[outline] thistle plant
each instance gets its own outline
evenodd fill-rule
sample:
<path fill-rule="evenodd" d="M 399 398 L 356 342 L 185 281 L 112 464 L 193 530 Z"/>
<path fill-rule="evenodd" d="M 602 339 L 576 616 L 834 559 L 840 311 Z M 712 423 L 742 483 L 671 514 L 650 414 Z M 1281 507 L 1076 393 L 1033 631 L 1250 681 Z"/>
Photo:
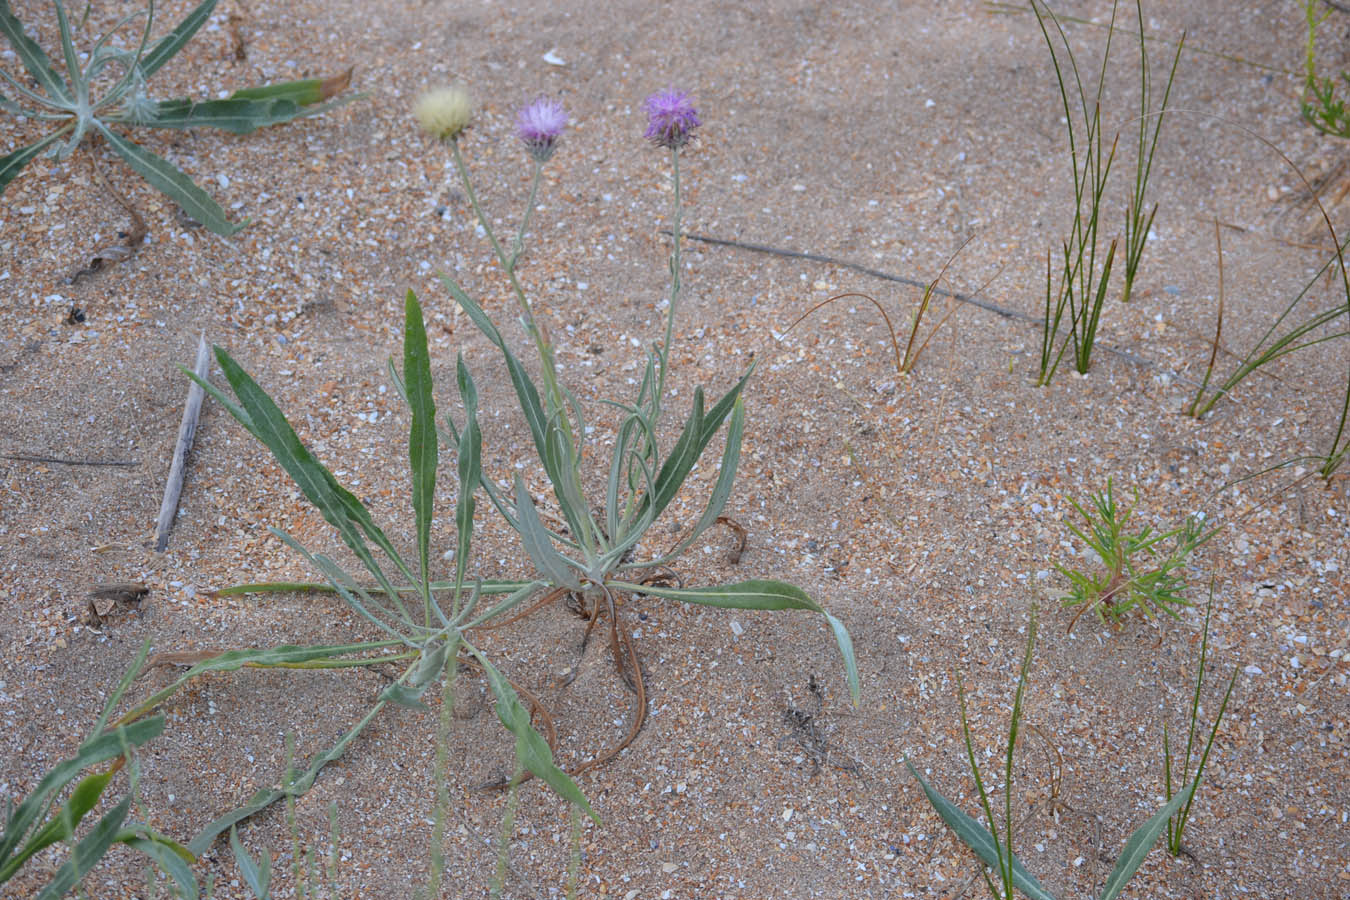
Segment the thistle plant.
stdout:
<path fill-rule="evenodd" d="M 1132 609 L 1138 609 L 1147 617 L 1162 612 L 1178 619 L 1177 609 L 1192 605 L 1184 595 L 1187 586 L 1183 569 L 1191 553 L 1215 535 L 1217 528 L 1206 528 L 1204 518 L 1198 515 L 1190 516 L 1182 526 L 1166 532 L 1156 532 L 1147 524 L 1133 534 L 1126 532 L 1135 507 L 1120 508 L 1114 498 L 1112 481 L 1108 480 L 1106 491 L 1090 495 L 1091 510 L 1071 499 L 1070 503 L 1085 522 L 1082 527 L 1066 520 L 1065 525 L 1101 563 L 1103 571 L 1090 573 L 1073 570 L 1057 564 L 1055 568 L 1073 584 L 1070 593 L 1061 599 L 1064 605 L 1080 607 L 1067 627 L 1072 628 L 1082 614 L 1091 608 L 1103 622 L 1119 623 Z M 1170 550 L 1162 552 L 1170 541 Z"/>
<path fill-rule="evenodd" d="M 798 588 L 778 581 L 758 580 L 701 588 L 683 588 L 668 568 L 720 517 L 734 482 L 745 418 L 742 391 L 752 372 L 748 371 L 708 410 L 701 387 L 694 391 L 692 409 L 670 451 L 663 453 L 661 427 L 675 323 L 681 299 L 681 151 L 693 141 L 702 122 L 688 92 L 671 89 L 646 98 L 647 140 L 670 155 L 673 195 L 670 282 L 663 339 L 648 349 L 637 394 L 631 403 L 606 401 L 620 413 L 603 502 L 593 505 L 584 498 L 581 437 L 588 431 L 580 403 L 557 382 L 553 347 L 517 277 L 516 269 L 535 202 L 541 170 L 555 150 L 567 118 L 560 106 L 544 97 L 531 103 L 518 116 L 519 133 L 534 167 L 531 188 L 511 252 L 507 252 L 479 203 L 459 143 L 467 122 L 455 117 L 440 118 L 424 107 L 421 116 L 424 126 L 448 148 L 470 204 L 512 290 L 526 332 L 535 347 L 542 385 L 538 387 L 486 312 L 452 278 L 441 276 L 447 290 L 503 356 L 542 469 L 567 528 L 546 528 L 519 472 L 510 498 L 482 473 L 478 483 L 497 511 L 520 536 L 523 547 L 546 587 L 535 608 L 569 595 L 588 614 L 588 632 L 602 617 L 608 620 L 611 653 L 616 667 L 635 695 L 629 734 L 596 759 L 608 759 L 635 737 L 645 716 L 645 692 L 640 664 L 625 628 L 619 627 L 621 595 L 645 595 L 710 606 L 752 609 L 802 609 L 822 613 L 834 632 L 846 665 L 851 694 L 857 700 L 858 684 L 851 643 L 843 625 Z M 640 555 L 643 538 L 679 492 L 686 477 L 724 424 L 727 432 L 718 478 L 701 516 L 668 550 Z M 450 420 L 447 440 L 458 451 L 465 436 Z"/>
<path fill-rule="evenodd" d="M 397 662 L 405 668 L 347 733 L 300 771 L 288 771 L 281 787 L 259 790 L 249 802 L 209 823 L 187 846 L 200 854 L 222 833 L 272 804 L 307 792 L 324 766 L 341 756 L 380 711 L 390 703 L 420 709 L 425 692 L 440 681 L 446 703 L 460 667 L 483 675 L 496 701 L 497 718 L 515 739 L 516 775 L 499 786 L 513 791 L 527 778 L 540 777 L 557 795 L 599 821 L 572 777 L 614 757 L 637 737 L 646 716 L 646 688 L 630 625 L 621 620 L 637 597 L 648 596 L 710 606 L 768 610 L 803 609 L 824 615 L 840 647 L 852 697 L 858 701 L 858 677 L 851 642 L 844 625 L 798 588 L 772 579 L 687 589 L 670 566 L 720 517 L 733 485 L 745 420 L 743 393 L 748 371 L 709 409 L 701 389 L 695 390 L 691 413 L 668 451 L 660 425 L 679 287 L 679 155 L 701 123 L 689 95 L 673 90 L 648 99 L 648 138 L 671 155 L 675 192 L 675 239 L 664 341 L 649 349 L 635 402 L 607 404 L 621 414 L 599 513 L 582 498 L 582 439 L 588 432 L 579 401 L 557 381 L 553 348 L 515 272 L 544 166 L 559 146 L 567 115 L 553 100 L 539 99 L 522 111 L 517 124 L 534 175 L 521 228 L 510 251 L 499 241 L 474 192 L 459 141 L 472 120 L 473 104 L 464 89 L 456 86 L 421 98 L 415 109 L 422 126 L 448 148 L 478 221 L 515 296 L 524 327 L 538 355 L 538 385 L 483 309 L 449 277 L 442 278 L 451 294 L 502 355 L 544 471 L 567 528 L 548 528 L 519 472 L 507 494 L 483 470 L 477 387 L 461 353 L 455 378 L 462 414 L 438 421 L 425 324 L 419 300 L 410 290 L 405 298 L 402 372 L 390 360 L 390 376 L 410 412 L 408 463 L 417 552 L 412 559 L 400 553 L 363 504 L 306 448 L 273 400 L 223 347 L 214 350 L 233 397 L 184 369 L 267 449 L 362 564 L 374 584 L 361 582 L 326 554 L 311 552 L 284 531 L 271 531 L 326 578 L 327 584 L 242 584 L 218 593 L 321 588 L 335 592 L 382 636 L 375 640 L 333 645 L 246 648 L 205 655 L 179 678 L 126 713 L 117 724 L 135 723 L 202 674 L 258 667 L 345 669 Z M 500 671 L 476 644 L 477 635 L 564 600 L 587 618 L 586 639 L 606 619 L 610 655 L 633 700 L 625 736 L 566 771 L 555 759 L 558 731 L 544 703 Z M 701 517 L 672 547 L 639 560 L 646 532 L 673 500 L 692 468 L 724 425 L 726 436 L 719 473 Z M 528 580 L 485 579 L 470 570 L 475 514 L 480 491 L 517 534 L 536 575 Z M 442 440 L 454 451 L 457 481 L 452 577 L 438 582 L 432 574 L 431 532 Z M 440 794 L 435 812 L 436 835 L 442 834 L 448 796 Z M 433 847 L 432 885 L 439 881 L 437 848 Z M 441 740 L 451 720 L 442 717 Z"/>
<path fill-rule="evenodd" d="M 31 88 L 2 68 L 0 75 L 14 96 L 0 93 L 0 109 L 11 115 L 58 126 L 41 139 L 0 158 L 0 195 L 27 164 L 48 149 L 56 160 L 67 159 L 90 135 L 99 135 L 139 175 L 178 204 L 184 212 L 217 234 L 230 235 L 245 226 L 230 222 L 222 207 L 175 165 L 127 138 L 120 129 L 139 127 L 174 129 L 212 127 L 238 134 L 322 112 L 342 101 L 327 102 L 347 89 L 351 71 L 329 79 L 309 79 L 240 90 L 223 99 L 196 101 L 186 98 L 155 100 L 148 91 L 148 80 L 186 45 L 213 12 L 217 0 L 203 0 L 169 34 L 150 44 L 156 4 L 148 0 L 146 10 L 125 16 L 95 42 L 82 67 L 73 29 L 62 0 L 51 0 L 59 28 L 65 73 L 63 78 L 45 51 L 29 36 L 11 8 L 9 0 L 0 0 L 0 29 L 37 87 Z M 144 25 L 135 51 L 109 43 L 122 27 L 144 17 Z M 107 81 L 105 70 L 119 73 L 109 88 L 96 95 L 96 90 Z"/>
<path fill-rule="evenodd" d="M 924 778 L 907 758 L 903 761 L 935 810 L 957 837 L 973 851 L 982 864 L 981 872 L 990 895 L 995 900 L 1013 900 L 1014 889 L 1032 900 L 1055 900 L 1014 854 L 1013 762 L 1024 711 L 1025 694 L 1036 636 L 1036 616 L 1034 608 L 1028 627 L 1027 647 L 1021 665 L 1018 684 L 1014 698 L 1004 759 L 1001 826 L 996 820 L 988 789 L 981 774 L 968 720 L 964 688 L 958 677 L 959 708 L 967 757 L 987 826 L 957 807 Z M 1188 803 L 1199 781 L 1183 786 L 1162 808 L 1135 831 L 1126 842 L 1099 894 L 1100 900 L 1114 900 L 1134 875 L 1175 814 Z"/>

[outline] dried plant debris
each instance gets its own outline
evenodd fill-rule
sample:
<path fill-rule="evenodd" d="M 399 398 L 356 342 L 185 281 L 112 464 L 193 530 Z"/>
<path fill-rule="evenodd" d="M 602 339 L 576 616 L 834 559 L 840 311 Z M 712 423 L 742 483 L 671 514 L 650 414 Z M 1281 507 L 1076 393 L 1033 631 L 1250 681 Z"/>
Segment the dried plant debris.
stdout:
<path fill-rule="evenodd" d="M 142 602 L 149 592 L 149 588 L 143 584 L 135 582 L 119 582 L 100 585 L 89 592 L 89 600 L 85 620 L 86 625 L 97 628 L 105 625 L 119 608 L 140 613 Z"/>
<path fill-rule="evenodd" d="M 783 721 L 790 731 L 778 740 L 777 747 L 781 750 L 790 741 L 798 746 L 812 766 L 810 776 L 815 777 L 827 766 L 856 775 L 861 773 L 861 767 L 859 763 L 830 745 L 829 736 L 834 727 L 823 723 L 824 690 L 813 674 L 808 677 L 808 692 L 810 699 L 810 710 L 803 710 L 790 704 L 783 710 Z"/>

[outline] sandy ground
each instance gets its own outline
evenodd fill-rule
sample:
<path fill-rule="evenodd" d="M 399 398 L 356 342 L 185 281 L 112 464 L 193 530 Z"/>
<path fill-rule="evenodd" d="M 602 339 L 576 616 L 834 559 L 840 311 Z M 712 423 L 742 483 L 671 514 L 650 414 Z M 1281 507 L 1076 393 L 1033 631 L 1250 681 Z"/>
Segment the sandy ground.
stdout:
<path fill-rule="evenodd" d="M 957 715 L 956 675 L 965 680 L 978 754 L 996 766 L 1033 602 L 1042 609 L 1016 792 L 1021 858 L 1058 897 L 1095 896 L 1128 833 L 1160 805 L 1160 731 L 1184 728 L 1202 616 L 1113 629 L 1059 608 L 1057 563 L 1088 566 L 1061 520 L 1110 478 L 1143 522 L 1170 528 L 1195 509 L 1228 524 L 1187 569 L 1197 601 L 1214 581 L 1213 669 L 1203 719 L 1235 666 L 1238 681 L 1186 838 L 1192 858 L 1152 854 L 1126 897 L 1331 898 L 1350 894 L 1345 488 L 1278 471 L 1213 495 L 1223 484 L 1329 445 L 1343 394 L 1346 343 L 1323 344 L 1252 379 L 1203 423 L 1178 414 L 1207 361 L 1217 302 L 1216 219 L 1225 256 L 1224 346 L 1245 352 L 1326 258 L 1327 237 L 1291 169 L 1252 133 L 1275 143 L 1312 177 L 1335 173 L 1346 144 L 1317 136 L 1297 118 L 1301 8 L 1292 2 L 1149 4 L 1149 33 L 1188 38 L 1152 183 L 1160 209 L 1133 302 L 1108 304 L 1100 353 L 1090 374 L 1033 387 L 1037 326 L 960 306 L 909 377 L 897 377 L 884 327 L 865 301 L 834 303 L 783 336 L 789 322 L 834 292 L 866 291 L 905 323 L 918 291 L 834 265 L 689 242 L 671 404 L 682 412 L 695 384 L 724 391 L 754 358 L 742 471 L 728 511 L 750 531 L 748 549 L 734 566 L 722 531 L 691 550 L 681 572 L 692 585 L 774 576 L 799 584 L 845 621 L 857 645 L 864 701 L 853 710 L 829 631 L 813 616 L 706 611 L 645 599 L 627 613 L 647 674 L 652 718 L 622 757 L 579 781 L 604 823 L 581 836 L 580 896 L 631 898 L 973 897 L 982 890 L 971 859 L 928 806 L 900 761 L 905 753 L 949 796 L 974 812 Z M 613 425 L 597 398 L 629 394 L 639 343 L 659 335 L 670 195 L 665 156 L 643 143 L 642 97 L 669 84 L 693 90 L 706 124 L 684 163 L 689 230 L 839 258 L 913 279 L 930 279 L 963 241 L 949 284 L 1009 309 L 1038 314 L 1045 254 L 1065 234 L 1070 187 L 1057 92 L 1036 20 L 973 2 L 588 4 L 222 0 L 209 26 L 152 81 L 159 96 L 206 96 L 271 79 L 329 75 L 350 65 L 367 98 L 321 117 L 241 138 L 211 133 L 139 134 L 252 226 L 228 241 L 192 228 L 102 146 L 32 165 L 6 192 L 0 214 L 0 700 L 5 722 L 0 794 L 20 797 L 77 745 L 143 640 L 159 652 L 366 639 L 370 629 L 334 599 L 297 595 L 212 599 L 210 590 L 242 581 L 314 577 L 267 529 L 273 525 L 328 553 L 339 543 L 256 442 L 208 402 L 168 552 L 148 550 L 198 333 L 228 348 L 275 397 L 319 456 L 367 501 L 401 547 L 413 544 L 404 462 L 406 420 L 384 368 L 400 347 L 403 293 L 412 287 L 426 304 L 442 410 L 453 410 L 453 358 L 461 350 L 480 380 L 488 469 L 503 478 L 530 450 L 500 363 L 434 277 L 451 270 L 525 349 L 507 293 L 440 148 L 417 131 L 408 107 L 421 90 L 463 78 L 482 105 L 464 147 L 484 202 L 506 231 L 518 218 L 529 174 L 512 132 L 515 108 L 542 92 L 563 101 L 574 121 L 549 168 L 521 277 L 543 307 L 563 372 L 604 435 Z M 181 839 L 280 777 L 289 732 L 305 757 L 323 750 L 361 715 L 385 683 L 380 672 L 246 672 L 204 679 L 166 704 L 167 732 L 143 751 L 140 816 Z M 436 715 L 387 711 L 295 807 L 300 845 L 328 853 L 330 801 L 338 805 L 339 896 L 410 897 L 427 872 Z M 579 661 L 580 623 L 558 608 L 484 641 L 507 671 L 542 694 L 559 720 L 562 759 L 578 761 L 623 733 L 628 699 L 598 641 Z M 474 677 L 463 677 L 452 743 L 448 898 L 487 894 L 505 797 L 477 786 L 510 773 L 510 745 Z M 535 783 L 520 791 L 506 896 L 561 896 L 569 857 L 568 812 Z M 1138 47 L 1119 43 L 1103 114 L 1124 135 L 1107 228 L 1119 228 L 1132 149 Z M 71 285 L 69 278 L 129 226 L 129 217 L 96 182 L 91 163 L 142 212 L 150 235 L 135 258 Z M 485 577 L 528 575 L 528 561 L 485 503 L 473 568 Z M 245 844 L 277 853 L 277 897 L 293 896 L 291 829 L 278 808 L 243 829 Z M 85 883 L 91 898 L 147 895 L 141 859 L 118 850 Z M 89 589 L 123 580 L 150 588 L 139 614 L 119 609 L 97 630 L 83 622 Z M 222 842 L 197 867 L 224 898 L 245 896 Z M 829 751 L 819 773 L 788 721 L 808 713 Z M 54 49 L 54 21 L 45 2 L 20 0 L 17 12 Z M 710 481 L 706 465 L 671 511 L 691 523 Z M 37 124 L 3 117 L 0 151 L 38 137 Z M 94 3 L 90 28 L 100 32 L 137 3 Z M 1095 61 L 1107 32 L 1083 25 L 1071 37 Z M 452 545 L 449 488 L 433 533 L 440 553 Z M 1307 299 L 1309 313 L 1339 302 L 1325 279 Z M 174 676 L 155 668 L 131 690 L 142 697 Z M 191 6 L 180 0 L 157 7 L 163 29 Z M 1110 6 L 1097 0 L 1064 9 L 1101 20 Z M 131 464 L 95 466 L 24 460 L 19 455 Z"/>

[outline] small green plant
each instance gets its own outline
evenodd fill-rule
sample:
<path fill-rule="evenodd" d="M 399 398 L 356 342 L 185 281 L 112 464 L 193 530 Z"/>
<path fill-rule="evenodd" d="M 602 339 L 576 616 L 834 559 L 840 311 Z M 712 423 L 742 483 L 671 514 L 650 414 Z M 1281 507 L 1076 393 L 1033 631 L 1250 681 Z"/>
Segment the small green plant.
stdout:
<path fill-rule="evenodd" d="M 60 34 L 65 77 L 60 76 L 47 53 L 29 36 L 11 8 L 9 0 L 0 0 L 0 28 L 38 89 L 31 88 L 1 68 L 0 75 L 14 93 L 13 99 L 0 92 L 0 110 L 28 119 L 52 123 L 58 126 L 43 138 L 0 158 L 0 195 L 25 166 L 49 147 L 57 160 L 69 157 L 90 134 L 99 134 L 124 161 L 154 187 L 169 196 L 184 212 L 217 234 L 230 235 L 245 225 L 232 223 L 218 203 L 173 164 L 125 137 L 119 129 L 137 127 L 180 129 L 212 127 L 238 134 L 322 112 L 335 104 L 326 102 L 347 89 L 351 72 L 329 79 L 300 80 L 237 91 L 225 98 L 198 102 L 185 98 L 155 100 L 148 94 L 147 81 L 178 52 L 210 17 L 217 0 L 203 0 L 168 34 L 150 46 L 155 4 L 148 0 L 143 31 L 135 52 L 110 44 L 117 31 L 143 14 L 130 13 L 95 42 L 82 67 L 67 12 L 61 0 L 52 0 Z M 121 73 L 105 91 L 94 93 L 110 79 L 101 77 L 110 66 Z"/>
<path fill-rule="evenodd" d="M 1080 607 L 1068 626 L 1070 630 L 1084 612 L 1092 608 L 1104 622 L 1117 623 L 1136 607 L 1146 616 L 1153 616 L 1160 611 L 1177 618 L 1177 609 L 1191 605 L 1184 595 L 1187 586 L 1183 570 L 1191 553 L 1212 537 L 1216 529 L 1206 529 L 1204 518 L 1198 514 L 1190 517 L 1181 527 L 1165 532 L 1155 532 L 1148 524 L 1132 534 L 1126 532 L 1135 507 L 1120 508 L 1114 497 L 1112 481 L 1108 480 L 1106 491 L 1090 495 L 1091 509 L 1086 509 L 1075 500 L 1068 501 L 1084 520 L 1083 528 L 1067 520 L 1064 524 L 1100 561 L 1104 571 L 1090 574 L 1056 565 L 1057 570 L 1071 581 L 1071 593 L 1062 599 L 1063 605 Z M 1161 552 L 1169 541 L 1172 545 L 1167 553 Z"/>
<path fill-rule="evenodd" d="M 1332 12 L 1332 7 L 1323 0 L 1303 0 L 1307 30 L 1305 45 L 1305 90 L 1300 109 L 1303 119 L 1322 133 L 1341 138 L 1350 138 L 1350 111 L 1346 107 L 1337 79 L 1319 77 L 1316 56 L 1316 39 L 1318 30 Z M 1339 78 L 1350 89 L 1350 72 L 1342 72 Z"/>
<path fill-rule="evenodd" d="M 1073 182 L 1073 210 L 1069 236 L 1062 241 L 1062 260 L 1057 281 L 1053 276 L 1052 255 L 1047 252 L 1045 293 L 1038 379 L 1040 386 L 1050 383 L 1066 350 L 1072 345 L 1075 368 L 1082 374 L 1088 370 L 1118 244 L 1114 239 L 1099 262 L 1103 198 L 1116 150 L 1116 140 L 1106 150 L 1101 119 L 1101 105 L 1117 10 L 1115 1 L 1096 87 L 1091 103 L 1081 78 L 1075 54 L 1057 17 L 1039 0 L 1030 2 L 1051 55 L 1062 102 Z M 1066 77 L 1057 48 L 1045 21 L 1052 22 L 1063 46 L 1077 94 L 1077 110 L 1070 100 Z M 1079 147 L 1080 132 L 1083 146 L 1081 157 Z M 1061 330 L 1069 331 L 1061 341 Z"/>
<path fill-rule="evenodd" d="M 3 832 L 0 836 L 0 885 L 12 879 L 36 853 L 62 842 L 71 844 L 71 853 L 37 895 L 38 900 L 54 900 L 75 889 L 112 846 L 119 842 L 143 853 L 175 882 L 182 896 L 196 898 L 198 885 L 189 867 L 196 857 L 181 845 L 143 824 L 127 823 L 137 792 L 138 768 L 132 751 L 161 735 L 165 722 L 163 716 L 152 716 L 130 724 L 105 727 L 111 713 L 146 662 L 147 642 L 110 696 L 94 728 L 72 757 L 55 765 L 19 805 L 6 804 Z M 94 811 L 117 773 L 125 767 L 130 781 L 126 795 L 102 816 L 79 840 L 75 840 L 77 828 L 89 813 Z M 72 788 L 58 808 L 57 803 L 67 787 L 85 770 L 112 761 L 104 771 L 85 776 Z"/>
<path fill-rule="evenodd" d="M 1118 135 L 1107 149 L 1102 122 L 1102 101 L 1119 3 L 1114 1 L 1096 85 L 1090 96 L 1082 80 L 1076 56 L 1058 16 L 1041 0 L 1030 1 L 1050 53 L 1061 98 L 1073 181 L 1073 213 L 1068 236 L 1062 241 L 1057 279 L 1052 253 L 1047 253 L 1038 385 L 1048 385 L 1070 347 L 1075 370 L 1083 375 L 1088 371 L 1120 241 L 1113 238 L 1103 252 L 1102 213 L 1107 183 L 1116 154 Z M 1159 110 L 1151 111 L 1152 79 L 1146 47 L 1141 2 L 1136 0 L 1141 64 L 1140 99 L 1135 177 L 1125 220 L 1123 301 L 1130 297 L 1158 205 L 1147 203 L 1148 184 L 1184 39 L 1178 43 Z M 1047 21 L 1054 26 L 1059 44 L 1052 37 Z M 1069 75 L 1077 103 L 1070 100 Z M 1060 44 L 1068 65 L 1061 63 Z"/>
<path fill-rule="evenodd" d="M 1189 713 L 1189 726 L 1180 777 L 1174 781 L 1174 762 L 1166 721 L 1163 730 L 1163 782 L 1167 800 L 1171 802 L 1177 787 L 1190 784 L 1187 801 L 1169 818 L 1167 826 L 1167 847 L 1172 856 L 1179 856 L 1183 851 L 1182 837 L 1190 815 L 1194 798 L 1234 687 L 1238 671 L 1235 667 L 1216 715 L 1208 738 L 1196 766 L 1193 779 L 1190 770 L 1200 711 L 1200 700 L 1206 669 L 1209 629 L 1213 605 L 1213 586 L 1212 581 L 1204 622 L 1198 663 L 1196 684 Z"/>
<path fill-rule="evenodd" d="M 983 864 L 981 874 L 993 900 L 1012 900 L 1015 889 L 1033 900 L 1055 900 L 1013 853 L 1014 818 L 1012 806 L 1014 756 L 1024 708 L 1024 699 L 1036 637 L 1036 615 L 1034 607 L 1028 626 L 1028 638 L 1013 704 L 1006 748 L 1004 754 L 1002 827 L 997 823 L 987 789 L 979 768 L 968 721 L 964 689 L 958 677 L 958 694 L 962 727 L 969 765 L 988 827 L 963 811 L 933 787 L 906 757 L 905 764 L 920 786 L 929 802 L 956 836 L 972 850 Z M 1169 820 L 1189 799 L 1195 788 L 1192 783 L 1170 798 L 1163 808 L 1136 830 L 1126 842 L 1099 895 L 1100 900 L 1114 900 L 1133 876 L 1163 832 Z"/>

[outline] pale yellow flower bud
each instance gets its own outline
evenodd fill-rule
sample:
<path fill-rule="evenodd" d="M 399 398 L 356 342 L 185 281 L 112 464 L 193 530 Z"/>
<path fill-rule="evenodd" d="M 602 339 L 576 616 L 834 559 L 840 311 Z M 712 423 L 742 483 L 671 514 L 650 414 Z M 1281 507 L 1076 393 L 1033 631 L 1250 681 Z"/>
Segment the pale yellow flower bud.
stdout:
<path fill-rule="evenodd" d="M 456 139 L 470 123 L 473 111 L 472 99 L 466 89 L 459 85 L 434 90 L 421 95 L 414 104 L 414 112 L 424 130 L 440 140 L 446 141 Z"/>

